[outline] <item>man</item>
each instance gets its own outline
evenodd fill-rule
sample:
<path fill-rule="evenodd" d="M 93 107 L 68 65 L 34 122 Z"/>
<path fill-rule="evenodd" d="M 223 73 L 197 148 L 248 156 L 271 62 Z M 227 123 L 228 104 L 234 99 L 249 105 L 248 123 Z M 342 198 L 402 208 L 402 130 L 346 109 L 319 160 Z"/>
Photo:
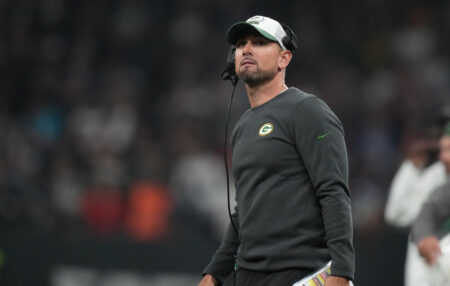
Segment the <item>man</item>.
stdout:
<path fill-rule="evenodd" d="M 446 183 L 435 190 L 429 200 L 423 206 L 420 213 L 412 226 L 412 236 L 413 242 L 417 243 L 418 252 L 423 258 L 423 263 L 427 266 L 422 266 L 425 275 L 421 285 L 449 285 L 441 283 L 443 279 L 450 279 L 445 272 L 445 268 L 448 272 L 448 265 L 439 270 L 438 259 L 442 252 L 439 238 L 443 235 L 450 233 L 450 177 L 450 123 L 446 127 L 446 132 L 440 141 L 440 160 L 445 167 L 447 178 Z M 448 260 L 450 254 L 446 254 Z"/>
<path fill-rule="evenodd" d="M 429 196 L 431 192 L 441 185 L 445 180 L 445 169 L 442 162 L 438 161 L 439 144 L 439 140 L 444 131 L 446 124 L 450 119 L 450 106 L 445 106 L 434 121 L 428 128 L 428 138 L 417 140 L 412 142 L 408 149 L 406 160 L 403 162 L 395 175 L 390 188 L 389 195 L 385 210 L 385 220 L 394 226 L 405 227 L 409 226 L 419 213 L 423 203 Z"/>
<path fill-rule="evenodd" d="M 285 83 L 286 68 L 292 59 L 293 41 L 295 37 L 291 31 L 286 32 L 278 21 L 265 17 L 255 16 L 246 21 L 234 24 L 228 31 L 226 38 L 229 44 L 236 46 L 235 59 L 235 69 L 239 78 L 244 82 L 251 108 L 245 112 L 235 126 L 231 140 L 232 149 L 233 174 L 235 179 L 237 204 L 233 218 L 238 233 L 230 226 L 220 247 L 204 271 L 200 286 L 215 285 L 227 285 L 289 286 L 331 260 L 331 275 L 326 279 L 325 286 L 350 285 L 349 281 L 354 277 L 354 252 L 352 242 L 352 227 L 350 197 L 348 186 L 348 166 L 342 124 L 325 103 L 316 97 L 292 87 L 288 88 Z"/>
<path fill-rule="evenodd" d="M 416 218 L 422 208 L 423 204 L 438 187 L 444 184 L 447 176 L 445 166 L 442 160 L 438 160 L 434 153 L 438 154 L 439 148 L 439 138 L 445 130 L 445 123 L 450 120 L 450 106 L 446 106 L 440 112 L 434 123 L 430 127 L 430 139 L 423 140 L 412 142 L 409 150 L 407 159 L 402 163 L 392 182 L 385 210 L 385 218 L 387 222 L 396 227 L 409 227 Z M 428 267 L 420 255 L 415 243 L 410 240 L 408 242 L 405 267 L 404 286 L 426 285 L 428 278 Z"/>

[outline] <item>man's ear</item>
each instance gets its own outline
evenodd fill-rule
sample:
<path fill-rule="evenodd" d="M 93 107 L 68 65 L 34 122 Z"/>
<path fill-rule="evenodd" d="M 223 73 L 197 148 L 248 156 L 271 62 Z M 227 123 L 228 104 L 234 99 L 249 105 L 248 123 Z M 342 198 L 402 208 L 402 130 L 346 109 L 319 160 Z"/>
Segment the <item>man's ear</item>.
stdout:
<path fill-rule="evenodd" d="M 278 65 L 279 70 L 281 70 L 287 67 L 289 64 L 292 58 L 292 52 L 288 50 L 282 50 L 280 53 L 280 57 Z"/>

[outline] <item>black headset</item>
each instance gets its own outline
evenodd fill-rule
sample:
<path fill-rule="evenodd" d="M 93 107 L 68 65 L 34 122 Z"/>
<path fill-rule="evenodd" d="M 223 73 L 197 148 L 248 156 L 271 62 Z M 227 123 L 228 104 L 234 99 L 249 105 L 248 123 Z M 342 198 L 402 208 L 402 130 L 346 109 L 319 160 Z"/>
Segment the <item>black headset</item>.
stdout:
<path fill-rule="evenodd" d="M 237 85 L 238 78 L 235 72 L 235 53 L 236 47 L 232 44 L 228 52 L 225 68 L 221 76 L 223 80 L 230 80 L 233 86 Z M 293 31 L 289 26 L 285 24 L 281 24 L 281 25 L 287 35 L 283 37 L 282 42 L 285 47 L 293 53 L 298 49 L 297 41 L 297 37 Z"/>
<path fill-rule="evenodd" d="M 284 38 L 283 36 L 282 42 L 285 47 L 293 53 L 294 52 L 298 49 L 297 41 L 297 37 L 293 31 L 289 26 L 285 24 L 281 24 L 283 28 L 287 35 Z"/>
<path fill-rule="evenodd" d="M 225 68 L 221 76 L 223 80 L 230 80 L 233 86 L 233 88 L 228 105 L 225 126 L 224 153 L 224 159 L 226 174 L 227 194 L 228 212 L 230 219 L 231 224 L 239 239 L 239 234 L 236 226 L 233 220 L 231 212 L 230 196 L 229 187 L 229 173 L 227 159 L 227 144 L 229 116 L 233 98 L 236 85 L 237 85 L 238 79 L 235 70 L 235 56 L 236 46 L 232 45 L 228 52 Z M 285 24 L 281 24 L 283 28 L 287 35 L 283 37 L 282 42 L 285 47 L 293 53 L 298 49 L 297 41 L 297 37 L 291 28 Z"/>

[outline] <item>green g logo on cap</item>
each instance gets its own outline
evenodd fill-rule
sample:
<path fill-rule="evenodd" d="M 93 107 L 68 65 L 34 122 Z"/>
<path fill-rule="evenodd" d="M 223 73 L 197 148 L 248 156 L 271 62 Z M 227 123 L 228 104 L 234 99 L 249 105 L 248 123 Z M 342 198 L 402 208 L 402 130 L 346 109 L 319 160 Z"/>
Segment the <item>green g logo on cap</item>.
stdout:
<path fill-rule="evenodd" d="M 264 124 L 263 124 L 259 130 L 259 136 L 265 136 L 269 134 L 273 131 L 273 125 L 270 123 L 266 123 Z"/>
<path fill-rule="evenodd" d="M 264 20 L 264 17 L 260 16 L 254 16 L 250 18 L 245 22 L 252 24 L 257 25 Z"/>

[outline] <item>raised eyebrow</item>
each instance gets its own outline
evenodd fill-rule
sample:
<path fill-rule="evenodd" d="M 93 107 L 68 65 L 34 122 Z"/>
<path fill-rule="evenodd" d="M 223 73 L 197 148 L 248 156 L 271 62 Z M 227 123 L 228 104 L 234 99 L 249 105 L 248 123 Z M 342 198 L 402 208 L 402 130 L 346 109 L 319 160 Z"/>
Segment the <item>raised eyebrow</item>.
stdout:
<path fill-rule="evenodd" d="M 257 37 L 250 40 L 253 42 L 259 42 L 268 43 L 271 41 L 264 37 Z"/>
<path fill-rule="evenodd" d="M 235 45 L 238 46 L 242 44 L 244 44 L 248 41 L 252 42 L 253 43 L 262 43 L 266 44 L 272 41 L 264 37 L 260 37 L 258 36 L 256 37 L 249 37 L 238 40 Z"/>

